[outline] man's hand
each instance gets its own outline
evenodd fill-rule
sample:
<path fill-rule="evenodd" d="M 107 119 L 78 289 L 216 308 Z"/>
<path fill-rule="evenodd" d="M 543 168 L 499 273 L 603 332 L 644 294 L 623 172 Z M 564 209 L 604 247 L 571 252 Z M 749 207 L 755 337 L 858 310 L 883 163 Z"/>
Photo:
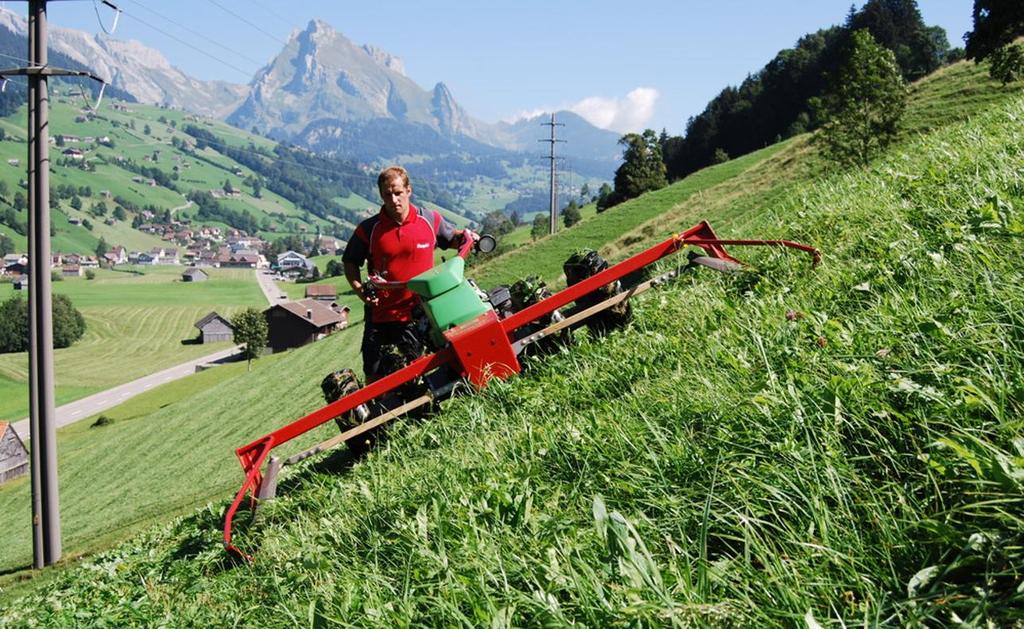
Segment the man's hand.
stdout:
<path fill-rule="evenodd" d="M 470 247 L 479 239 L 479 235 L 475 232 L 468 228 L 454 231 L 453 248 L 457 249 L 462 256 L 464 248 Z"/>
<path fill-rule="evenodd" d="M 343 262 L 343 266 L 346 278 L 356 296 L 362 301 L 371 306 L 375 306 L 379 303 L 379 299 L 373 287 L 369 286 L 362 281 L 361 276 L 360 267 L 348 262 Z"/>
<path fill-rule="evenodd" d="M 354 291 L 361 301 L 371 306 L 376 306 L 379 302 L 379 297 L 374 287 L 370 284 L 361 284 L 357 287 L 353 287 Z"/>

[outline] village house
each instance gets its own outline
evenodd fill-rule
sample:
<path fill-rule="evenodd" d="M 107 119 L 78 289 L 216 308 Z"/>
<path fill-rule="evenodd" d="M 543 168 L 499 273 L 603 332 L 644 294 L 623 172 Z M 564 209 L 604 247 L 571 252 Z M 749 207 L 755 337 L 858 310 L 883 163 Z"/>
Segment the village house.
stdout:
<path fill-rule="evenodd" d="M 322 251 L 328 254 L 335 255 L 341 247 L 341 245 L 338 240 L 332 237 L 321 237 L 318 246 Z"/>
<path fill-rule="evenodd" d="M 61 273 L 63 277 L 82 277 L 82 270 L 80 264 L 64 264 L 62 267 Z"/>
<path fill-rule="evenodd" d="M 178 250 L 175 248 L 163 248 L 159 264 L 174 265 L 180 264 Z"/>
<path fill-rule="evenodd" d="M 0 421 L 0 483 L 25 475 L 29 470 L 29 456 L 23 442 L 9 422 Z"/>
<path fill-rule="evenodd" d="M 117 245 L 111 248 L 108 252 L 108 256 L 112 254 L 113 256 L 113 263 L 118 264 L 122 264 L 128 261 L 128 257 L 127 252 L 124 246 Z"/>
<path fill-rule="evenodd" d="M 4 266 L 2 273 L 7 276 L 13 277 L 26 276 L 29 271 L 29 263 L 27 262 L 15 262 Z"/>
<path fill-rule="evenodd" d="M 156 265 L 160 263 L 161 254 L 158 249 L 156 252 L 136 252 L 129 257 L 129 261 L 134 264 L 145 265 Z"/>
<path fill-rule="evenodd" d="M 277 269 L 282 273 L 292 270 L 296 270 L 305 271 L 307 260 L 305 256 L 294 251 L 289 250 L 278 255 L 276 262 Z"/>
<path fill-rule="evenodd" d="M 8 268 L 16 264 L 27 265 L 28 261 L 27 255 L 16 253 L 9 253 L 3 257 L 3 270 L 6 272 Z M 23 271 L 19 271 L 19 274 Z"/>
<path fill-rule="evenodd" d="M 84 160 L 84 155 L 82 151 L 78 149 L 74 148 L 68 148 L 61 152 L 63 156 L 69 159 L 76 160 Z"/>
<path fill-rule="evenodd" d="M 223 268 L 249 268 L 256 269 L 259 263 L 259 255 L 251 252 L 246 254 L 230 254 L 227 259 L 221 262 L 220 266 Z"/>
<path fill-rule="evenodd" d="M 309 299 L 314 299 L 321 302 L 334 303 L 337 298 L 337 289 L 334 285 L 326 284 L 310 284 L 305 287 L 305 297 Z"/>
<path fill-rule="evenodd" d="M 210 275 L 201 269 L 195 267 L 191 267 L 182 273 L 182 281 L 187 282 L 199 282 L 208 280 Z"/>
<path fill-rule="evenodd" d="M 211 267 L 219 267 L 220 265 L 217 252 L 208 249 L 200 251 L 198 259 L 195 261 L 196 266 Z"/>
<path fill-rule="evenodd" d="M 224 341 L 233 341 L 234 328 L 230 321 L 214 311 L 208 314 L 193 325 L 200 330 L 199 340 L 202 344 Z"/>
<path fill-rule="evenodd" d="M 304 345 L 321 339 L 347 326 L 349 309 L 345 307 L 334 309 L 314 299 L 306 299 L 299 301 L 293 301 L 276 304 L 263 312 L 268 324 L 268 344 L 273 352 L 277 352 Z"/>

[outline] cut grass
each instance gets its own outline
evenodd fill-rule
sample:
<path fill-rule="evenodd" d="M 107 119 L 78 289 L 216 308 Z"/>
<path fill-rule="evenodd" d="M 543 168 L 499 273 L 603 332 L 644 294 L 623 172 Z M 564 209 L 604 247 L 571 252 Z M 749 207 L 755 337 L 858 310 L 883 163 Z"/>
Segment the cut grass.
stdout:
<path fill-rule="evenodd" d="M 90 428 L 95 416 L 60 429 L 58 450 L 61 488 L 62 528 L 65 552 L 72 557 L 100 548 L 136 529 L 230 492 L 240 470 L 230 453 L 256 435 L 276 428 L 283 418 L 296 417 L 319 404 L 319 379 L 307 375 L 319 373 L 320 364 L 358 367 L 358 337 L 361 325 L 310 346 L 258 359 L 249 373 L 244 362 L 220 366 L 160 387 L 103 413 L 115 421 L 104 427 Z M 17 524 L 29 520 L 29 485 L 22 481 L 0 486 L 0 513 L 4 514 L 0 535 L 0 571 L 26 565 L 31 559 L 31 528 Z M 332 423 L 306 439 L 305 443 L 337 432 Z"/>
<path fill-rule="evenodd" d="M 203 345 L 190 343 L 199 335 L 194 323 L 213 309 L 226 317 L 247 306 L 263 307 L 266 302 L 250 270 L 210 269 L 211 280 L 199 283 L 180 282 L 181 267 L 151 267 L 142 275 L 114 271 L 98 270 L 96 279 L 74 278 L 52 283 L 54 292 L 68 295 L 85 318 L 87 327 L 85 336 L 69 348 L 55 350 L 54 357 L 57 399 L 62 403 L 72 401 L 180 363 L 230 347 L 230 342 Z M 0 390 L 12 392 L 0 398 L 0 417 L 18 420 L 28 415 L 28 355 L 24 352 L 0 355 Z M 0 286 L 0 299 L 6 300 L 14 290 L 8 283 Z"/>

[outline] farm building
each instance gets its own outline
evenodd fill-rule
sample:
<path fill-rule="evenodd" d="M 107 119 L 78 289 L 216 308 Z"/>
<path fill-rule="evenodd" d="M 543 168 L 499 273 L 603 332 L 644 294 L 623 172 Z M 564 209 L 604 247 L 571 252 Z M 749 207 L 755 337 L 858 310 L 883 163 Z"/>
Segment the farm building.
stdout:
<path fill-rule="evenodd" d="M 199 268 L 191 267 L 182 273 L 182 281 L 187 282 L 197 282 L 209 280 L 209 276 L 206 272 Z"/>
<path fill-rule="evenodd" d="M 324 284 L 312 284 L 305 287 L 305 297 L 308 299 L 315 299 L 319 301 L 330 303 L 336 301 L 337 297 L 337 289 L 334 285 Z"/>
<path fill-rule="evenodd" d="M 231 322 L 214 311 L 208 314 L 193 325 L 200 330 L 200 340 L 202 344 L 223 341 L 229 341 L 233 340 L 234 329 Z"/>
<path fill-rule="evenodd" d="M 321 339 L 347 326 L 349 309 L 345 307 L 334 308 L 314 299 L 306 299 L 299 301 L 294 301 L 277 304 L 263 311 L 268 324 L 268 344 L 274 352 L 301 346 Z"/>
<path fill-rule="evenodd" d="M 22 441 L 18 436 L 13 427 L 7 422 L 0 421 L 0 483 L 27 474 L 29 467 L 29 460 L 28 453 Z"/>

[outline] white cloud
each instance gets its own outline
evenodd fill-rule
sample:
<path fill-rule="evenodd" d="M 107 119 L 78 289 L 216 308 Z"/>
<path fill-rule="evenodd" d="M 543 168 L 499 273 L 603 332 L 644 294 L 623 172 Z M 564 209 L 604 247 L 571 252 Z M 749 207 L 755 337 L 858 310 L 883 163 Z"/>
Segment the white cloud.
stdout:
<path fill-rule="evenodd" d="M 529 120 L 551 111 L 550 109 L 536 109 L 532 110 L 524 110 L 505 119 L 503 121 L 510 124 L 514 124 L 522 120 Z"/>
<path fill-rule="evenodd" d="M 598 127 L 622 133 L 642 130 L 654 113 L 655 104 L 659 96 L 658 90 L 652 88 L 640 87 L 631 91 L 622 99 L 594 96 L 586 98 L 567 108 Z"/>

